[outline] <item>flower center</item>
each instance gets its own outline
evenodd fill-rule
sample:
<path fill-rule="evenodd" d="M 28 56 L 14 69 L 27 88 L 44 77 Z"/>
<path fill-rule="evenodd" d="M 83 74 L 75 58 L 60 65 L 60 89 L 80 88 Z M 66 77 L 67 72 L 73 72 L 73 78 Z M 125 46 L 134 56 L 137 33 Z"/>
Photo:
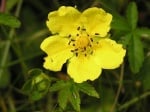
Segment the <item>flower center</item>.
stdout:
<path fill-rule="evenodd" d="M 73 49 L 70 51 L 72 52 L 77 56 L 86 56 L 90 54 L 90 55 L 93 54 L 93 40 L 88 33 L 87 33 L 85 28 L 81 28 L 79 27 L 77 28 L 78 32 L 76 35 L 76 36 L 69 35 L 70 40 L 68 44 L 69 45 L 73 46 Z"/>
<path fill-rule="evenodd" d="M 75 44 L 77 48 L 82 49 L 83 49 L 89 45 L 90 43 L 90 42 L 87 36 L 83 35 L 80 35 L 80 36 L 76 38 Z"/>

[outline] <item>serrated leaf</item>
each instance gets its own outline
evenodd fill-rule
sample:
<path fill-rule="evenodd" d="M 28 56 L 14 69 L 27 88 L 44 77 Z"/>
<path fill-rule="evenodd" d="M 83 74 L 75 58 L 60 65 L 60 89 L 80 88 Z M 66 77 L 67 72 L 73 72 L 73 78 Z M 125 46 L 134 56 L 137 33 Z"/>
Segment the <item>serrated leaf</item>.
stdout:
<path fill-rule="evenodd" d="M 150 68 L 149 70 L 150 64 L 150 56 L 147 56 L 149 57 L 145 57 L 147 58 L 145 59 L 142 67 L 140 73 L 141 79 L 143 84 L 144 90 L 150 90 Z"/>
<path fill-rule="evenodd" d="M 134 34 L 132 34 L 128 47 L 128 57 L 130 65 L 130 67 L 133 73 L 138 73 L 142 65 L 144 59 L 144 55 L 142 43 L 139 36 L 138 36 Z"/>
<path fill-rule="evenodd" d="M 52 92 L 57 91 L 61 89 L 66 87 L 66 86 L 70 85 L 70 83 L 66 81 L 60 80 L 62 81 L 58 81 L 51 86 L 49 90 Z"/>
<path fill-rule="evenodd" d="M 19 20 L 15 17 L 8 14 L 0 13 L 0 24 L 6 25 L 10 27 L 17 28 L 19 28 L 21 24 Z"/>
<path fill-rule="evenodd" d="M 138 12 L 137 7 L 135 2 L 130 2 L 127 8 L 126 13 L 126 15 L 129 25 L 130 23 L 131 29 L 135 29 L 137 25 L 138 17 Z"/>
<path fill-rule="evenodd" d="M 69 89 L 69 87 L 67 87 L 62 89 L 61 89 L 58 94 L 58 102 L 61 108 L 65 109 L 68 101 Z"/>
<path fill-rule="evenodd" d="M 75 110 L 78 112 L 80 111 L 80 106 L 81 100 L 80 102 L 80 97 L 78 89 L 75 85 L 72 85 L 71 90 L 70 88 L 70 93 L 69 98 L 70 102 Z"/>
<path fill-rule="evenodd" d="M 79 84 L 77 84 L 78 89 L 83 92 L 89 95 L 89 96 L 93 96 L 94 97 L 99 98 L 99 95 L 93 86 L 92 86 L 86 82 Z"/>

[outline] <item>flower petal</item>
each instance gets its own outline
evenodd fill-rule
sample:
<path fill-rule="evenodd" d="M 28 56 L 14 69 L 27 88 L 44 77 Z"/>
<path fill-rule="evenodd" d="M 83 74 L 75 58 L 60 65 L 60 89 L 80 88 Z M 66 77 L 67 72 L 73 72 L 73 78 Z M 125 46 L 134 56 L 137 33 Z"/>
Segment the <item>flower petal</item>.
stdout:
<path fill-rule="evenodd" d="M 66 36 L 70 34 L 76 34 L 77 30 L 78 25 L 79 27 L 77 20 L 78 22 L 78 19 L 81 13 L 76 9 L 73 7 L 68 7 L 62 6 L 57 10 L 59 11 L 54 11 L 49 13 L 48 17 L 48 21 L 46 23 L 49 29 L 53 34 L 55 33 L 59 33 L 61 35 Z"/>
<path fill-rule="evenodd" d="M 71 78 L 73 78 L 75 82 L 80 83 L 84 82 L 82 81 L 91 80 L 95 80 L 101 73 L 101 66 L 96 64 L 94 61 L 93 57 L 75 57 L 74 55 L 74 57 L 70 59 L 70 64 L 69 62 L 67 71 Z"/>
<path fill-rule="evenodd" d="M 118 44 L 114 41 L 110 39 L 102 39 L 98 42 L 100 43 L 99 48 L 96 49 L 96 54 L 95 54 L 97 57 L 98 62 L 101 63 L 102 68 L 107 69 L 113 69 L 119 67 L 120 65 L 123 61 L 124 55 L 125 57 L 126 50 L 122 48 L 122 45 L 120 44 Z"/>
<path fill-rule="evenodd" d="M 64 63 L 73 55 L 71 51 L 71 49 L 68 45 L 68 40 L 67 38 L 63 38 L 59 36 L 53 36 L 46 38 L 42 43 L 40 47 L 41 47 L 42 50 L 46 52 L 48 56 L 45 59 L 44 67 L 47 69 L 55 71 L 60 71 Z"/>
<path fill-rule="evenodd" d="M 106 13 L 103 9 L 94 7 L 93 8 L 89 8 L 83 12 L 82 17 L 84 18 L 83 21 L 84 26 L 85 24 L 85 28 L 86 28 L 88 33 L 94 35 L 96 34 L 94 33 L 97 33 L 102 37 L 106 36 L 108 32 L 110 29 L 110 24 L 112 20 L 112 15 L 108 13 Z"/>

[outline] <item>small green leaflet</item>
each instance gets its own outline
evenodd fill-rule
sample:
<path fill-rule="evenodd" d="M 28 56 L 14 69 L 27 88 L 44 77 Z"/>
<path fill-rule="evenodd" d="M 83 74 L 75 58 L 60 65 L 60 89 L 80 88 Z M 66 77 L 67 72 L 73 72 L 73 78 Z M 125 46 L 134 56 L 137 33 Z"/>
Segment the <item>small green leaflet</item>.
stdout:
<path fill-rule="evenodd" d="M 128 57 L 130 65 L 130 67 L 133 73 L 138 73 L 141 67 L 144 60 L 144 53 L 142 43 L 139 36 L 135 34 L 132 34 L 130 38 L 130 40 L 128 46 Z"/>
<path fill-rule="evenodd" d="M 132 30 L 136 28 L 138 19 L 138 12 L 137 7 L 135 2 L 133 2 L 129 3 L 129 4 L 126 11 L 126 15 L 128 22 L 131 27 Z"/>
<path fill-rule="evenodd" d="M 84 93 L 89 94 L 87 95 L 92 96 L 98 98 L 99 98 L 99 94 L 96 92 L 95 88 L 86 82 L 79 84 L 77 84 L 78 89 Z"/>
<path fill-rule="evenodd" d="M 19 28 L 21 24 L 19 20 L 15 17 L 8 14 L 0 13 L 0 26 L 1 24 L 4 25 L 14 28 Z"/>

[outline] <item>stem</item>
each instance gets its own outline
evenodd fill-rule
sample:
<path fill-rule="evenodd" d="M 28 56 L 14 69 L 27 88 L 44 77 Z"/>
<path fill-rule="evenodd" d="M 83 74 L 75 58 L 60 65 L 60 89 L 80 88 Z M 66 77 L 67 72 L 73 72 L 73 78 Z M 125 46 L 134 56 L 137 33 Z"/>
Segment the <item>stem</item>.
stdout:
<path fill-rule="evenodd" d="M 17 112 L 15 107 L 14 102 L 11 96 L 12 95 L 8 95 L 8 99 L 7 97 L 9 109 L 12 111 L 10 112 Z"/>
<path fill-rule="evenodd" d="M 11 41 L 15 33 L 15 29 L 13 28 L 12 28 L 9 33 L 9 38 L 8 36 L 9 39 L 6 44 L 5 49 L 4 47 L 4 52 L 2 58 L 2 62 L 1 60 L 0 67 L 1 67 L 0 70 L 0 80 L 3 74 L 3 70 L 4 72 L 3 65 L 4 67 L 6 63 L 8 58 L 9 50 L 11 45 Z M 15 16 L 18 17 L 21 9 L 22 1 L 24 0 L 19 0 L 18 4 L 16 9 Z"/>
<path fill-rule="evenodd" d="M 7 112 L 7 109 L 4 98 L 1 96 L 0 97 L 0 106 L 2 110 L 2 112 Z M 0 95 L 1 95 L 1 94 L 0 93 Z"/>
<path fill-rule="evenodd" d="M 115 99 L 110 111 L 110 112 L 114 112 L 115 108 L 117 104 L 118 99 L 120 94 L 123 82 L 124 70 L 124 64 L 121 65 L 120 77 L 119 81 L 119 85 Z"/>
<path fill-rule="evenodd" d="M 0 12 L 4 12 L 6 7 L 6 0 L 1 0 Z"/>
<path fill-rule="evenodd" d="M 129 107 L 130 106 L 143 99 L 150 95 L 150 91 L 143 93 L 141 96 L 137 97 L 134 98 L 122 105 L 118 108 L 118 111 L 120 111 L 124 109 Z"/>

